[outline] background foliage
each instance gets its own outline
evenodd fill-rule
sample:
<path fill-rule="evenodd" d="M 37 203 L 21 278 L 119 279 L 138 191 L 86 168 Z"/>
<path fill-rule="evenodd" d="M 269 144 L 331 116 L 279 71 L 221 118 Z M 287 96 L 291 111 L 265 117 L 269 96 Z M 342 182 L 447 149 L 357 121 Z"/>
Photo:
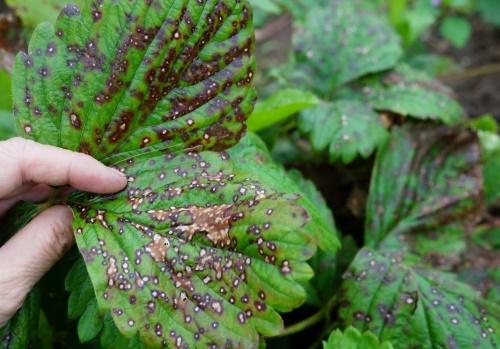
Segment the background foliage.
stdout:
<path fill-rule="evenodd" d="M 93 108 L 94 101 L 87 96 L 114 72 L 113 58 L 123 53 L 115 46 L 100 57 L 87 48 L 83 55 L 106 68 L 85 73 L 84 84 L 62 89 L 66 81 L 74 81 L 87 62 L 74 71 L 59 69 L 63 61 L 82 58 L 65 46 L 74 41 L 85 43 L 84 35 L 102 33 L 110 40 L 120 33 L 105 25 L 122 17 L 120 10 L 105 8 L 103 27 L 93 24 L 89 7 L 76 21 L 68 10 L 55 22 L 66 1 L 9 0 L 1 6 L 0 97 L 0 140 L 19 134 L 75 150 L 86 151 L 108 164 L 122 168 L 133 180 L 137 192 L 102 198 L 76 193 L 68 201 L 80 215 L 74 226 L 86 232 L 77 240 L 88 266 L 75 248 L 40 283 L 20 311 L 0 333 L 0 348 L 79 348 L 142 349 L 161 346 L 158 336 L 174 348 L 179 342 L 196 348 L 196 328 L 181 322 L 194 317 L 198 326 L 214 327 L 202 341 L 204 346 L 229 340 L 244 347 L 293 348 L 496 348 L 500 346 L 499 203 L 500 140 L 499 133 L 500 103 L 483 98 L 476 83 L 498 75 L 498 58 L 484 62 L 475 46 L 481 40 L 492 51 L 499 49 L 500 3 L 496 0 L 314 0 L 252 0 L 256 44 L 254 56 L 232 51 L 233 46 L 244 48 L 254 32 L 238 4 L 234 13 L 221 13 L 227 22 L 240 23 L 238 32 L 220 31 L 194 59 L 178 59 L 177 66 L 202 76 L 180 75 L 164 100 L 147 105 L 147 67 L 155 67 L 154 55 L 145 60 L 132 49 L 125 56 L 145 78 L 123 75 L 116 100 L 102 109 Z M 164 257 L 133 268 L 135 274 L 160 273 L 171 260 L 186 258 L 175 271 L 185 276 L 197 262 L 196 258 L 214 239 L 194 232 L 194 240 L 185 241 L 187 212 L 195 223 L 193 207 L 226 207 L 249 218 L 231 225 L 230 234 L 238 244 L 231 252 L 216 243 L 213 257 L 239 265 L 245 255 L 253 260 L 245 275 L 255 275 L 243 286 L 217 298 L 214 291 L 229 282 L 217 280 L 213 289 L 192 278 L 186 279 L 229 310 L 214 325 L 207 310 L 199 314 L 182 305 L 183 312 L 151 316 L 133 305 L 153 300 L 148 292 L 139 292 L 126 299 L 102 276 L 112 259 L 92 260 L 90 251 L 104 242 L 109 256 L 126 256 L 118 266 L 134 258 L 135 248 L 162 242 Z M 106 133 L 107 123 L 116 123 L 125 110 L 132 109 L 131 123 L 120 145 L 96 142 L 82 146 L 81 139 L 96 141 L 80 129 L 88 123 Z M 38 207 L 21 203 L 1 222 L 9 235 L 36 214 Z M 26 56 L 19 55 L 15 75 L 11 75 L 15 53 L 29 48 L 31 53 L 57 41 L 55 61 L 35 58 L 31 71 Z M 156 336 L 129 328 L 130 320 L 144 328 L 164 323 L 165 318 L 175 319 L 178 333 Z M 74 97 L 71 111 L 59 100 L 56 113 L 43 103 L 55 102 L 62 93 L 43 88 L 40 69 L 49 69 L 50 86 Z M 229 108 L 215 111 L 209 101 L 197 99 L 208 90 L 200 81 L 211 81 L 220 87 L 214 92 Z M 177 302 L 194 301 L 195 293 L 177 293 L 174 279 L 162 277 L 161 288 Z M 245 228 L 256 229 L 269 223 L 271 227 L 263 236 L 267 243 L 265 252 L 257 240 L 247 240 Z M 180 34 L 187 43 L 210 32 L 210 27 L 186 28 Z M 134 7 L 139 20 L 155 28 L 163 19 Z M 198 70 L 203 60 L 226 72 L 211 78 Z M 198 110 L 178 110 L 179 95 L 194 97 Z M 134 238 L 107 238 L 108 225 L 120 227 Z M 37 118 L 31 105 L 22 106 L 28 87 L 44 118 Z M 183 193 L 142 204 L 165 187 Z M 172 207 L 167 220 L 154 222 L 147 214 L 136 213 L 138 201 L 150 215 L 167 216 L 164 207 Z M 148 229 L 173 232 L 159 240 L 147 235 Z M 242 117 L 251 113 L 247 122 L 250 132 L 234 147 L 243 133 Z M 168 162 L 161 151 L 166 138 L 173 145 Z M 210 264 L 210 273 L 201 272 L 197 275 L 217 279 L 217 266 Z M 177 111 L 183 116 L 163 122 L 159 116 Z M 252 113 L 254 93 L 249 83 L 253 78 L 259 98 Z M 51 114 L 69 116 L 58 124 L 49 122 Z M 212 128 L 224 114 L 223 133 Z M 233 65 L 220 57 L 230 54 L 241 63 Z M 158 127 L 175 130 L 162 139 Z M 203 132 L 180 123 L 189 120 L 197 124 Z M 58 30 L 71 33 L 60 41 L 55 39 Z M 226 217 L 228 210 L 216 210 L 217 217 Z M 185 154 L 193 145 L 199 155 Z M 279 263 L 264 264 L 273 256 Z M 264 290 L 267 298 L 259 300 L 259 292 Z M 185 1 L 195 13 L 194 1 Z M 256 208 L 247 205 L 253 199 L 258 202 Z M 267 220 L 268 210 L 278 213 Z M 205 163 L 210 170 L 196 170 Z M 146 235 L 132 235 L 142 228 Z M 227 270 L 231 283 L 235 275 Z M 494 38 L 488 43 L 485 32 Z"/>

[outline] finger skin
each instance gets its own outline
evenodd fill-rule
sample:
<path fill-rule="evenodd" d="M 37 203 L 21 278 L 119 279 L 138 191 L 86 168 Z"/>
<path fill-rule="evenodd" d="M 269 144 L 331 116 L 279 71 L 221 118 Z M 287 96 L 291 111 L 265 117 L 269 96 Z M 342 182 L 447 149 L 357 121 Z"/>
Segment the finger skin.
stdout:
<path fill-rule="evenodd" d="M 0 329 L 10 319 L 21 306 L 28 293 L 32 288 L 53 265 L 57 262 L 74 243 L 74 238 L 71 227 L 73 216 L 71 210 L 65 206 L 56 206 L 44 211 L 0 248 Z"/>
<path fill-rule="evenodd" d="M 32 141 L 20 138 L 14 138 L 0 143 L 0 191 L 0 198 L 8 196 L 27 183 L 45 184 L 55 186 L 69 185 L 79 190 L 101 194 L 113 193 L 121 190 L 128 184 L 125 176 L 116 170 L 108 168 L 90 156 L 46 145 L 39 144 Z"/>
<path fill-rule="evenodd" d="M 55 191 L 53 188 L 43 184 L 39 184 L 26 189 L 26 191 L 20 193 L 14 196 L 0 200 L 0 218 L 11 208 L 20 201 L 24 201 L 34 203 L 38 203 L 46 201 Z"/>

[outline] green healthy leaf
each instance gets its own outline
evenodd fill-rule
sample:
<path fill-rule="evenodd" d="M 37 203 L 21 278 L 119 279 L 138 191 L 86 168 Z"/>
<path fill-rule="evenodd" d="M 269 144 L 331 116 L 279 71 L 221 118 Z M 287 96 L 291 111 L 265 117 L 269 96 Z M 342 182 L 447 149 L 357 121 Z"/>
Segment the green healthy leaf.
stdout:
<path fill-rule="evenodd" d="M 249 118 L 248 123 L 249 130 L 256 132 L 269 127 L 288 118 L 289 117 L 303 110 L 319 104 L 319 99 L 312 93 L 294 89 L 283 89 L 285 90 L 280 90 L 265 100 L 258 102 L 253 113 Z"/>
<path fill-rule="evenodd" d="M 500 202 L 500 185 L 498 179 L 498 175 L 500 168 L 500 138 L 497 133 L 481 131 L 479 133 L 483 155 L 483 165 L 484 187 L 486 202 L 491 205 Z"/>
<path fill-rule="evenodd" d="M 328 149 L 331 161 L 341 160 L 345 163 L 351 162 L 359 155 L 365 158 L 369 157 L 373 152 L 387 137 L 388 133 L 378 115 L 369 106 L 362 102 L 357 100 L 338 100 L 334 102 L 321 104 L 317 107 L 309 109 L 303 112 L 299 121 L 299 128 L 302 133 L 308 136 L 314 148 L 319 151 Z"/>
<path fill-rule="evenodd" d="M 84 263 L 82 259 L 78 259 L 68 273 L 65 282 L 65 288 L 70 294 L 68 302 L 68 314 L 70 319 L 75 319 L 81 316 L 85 311 L 88 305 L 95 296 L 93 288 L 91 283 Z"/>
<path fill-rule="evenodd" d="M 453 16 L 447 16 L 441 24 L 440 28 L 440 32 L 443 37 L 452 43 L 454 47 L 459 48 L 463 48 L 468 42 L 471 36 L 472 30 L 471 25 L 468 20 L 461 17 Z"/>
<path fill-rule="evenodd" d="M 481 300 L 479 294 L 468 286 L 457 281 L 451 275 L 408 266 L 402 263 L 399 255 L 383 254 L 365 248 L 360 252 L 347 273 L 343 288 L 344 292 L 341 303 L 346 305 L 339 311 L 345 326 L 353 325 L 361 331 L 371 331 L 383 341 L 389 340 L 402 349 L 419 348 L 423 349 L 442 348 L 498 348 L 500 327 L 499 308 L 494 305 Z"/>
<path fill-rule="evenodd" d="M 258 341 L 258 334 L 271 335 L 281 331 L 282 321 L 276 311 L 290 311 L 304 302 L 306 293 L 300 284 L 312 278 L 312 271 L 306 262 L 316 251 L 314 243 L 334 251 L 338 246 L 335 233 L 314 210 L 314 205 L 299 195 L 300 190 L 279 166 L 273 164 L 262 142 L 257 142 L 251 135 L 227 153 L 208 152 L 146 156 L 139 161 L 132 159 L 121 164 L 131 183 L 126 192 L 106 197 L 74 198 L 73 206 L 78 208 L 74 229 L 77 233 L 77 241 L 95 287 L 100 310 L 110 311 L 120 331 L 130 338 L 138 332 L 146 345 L 156 348 L 164 344 L 202 347 L 207 345 L 253 347 Z"/>
<path fill-rule="evenodd" d="M 281 12 L 280 6 L 274 1 L 272 0 L 249 0 L 252 5 L 252 6 L 258 9 L 260 9 L 268 13 L 275 14 L 280 14 Z"/>
<path fill-rule="evenodd" d="M 6 111 L 0 110 L 0 141 L 8 139 L 14 136 L 15 134 L 15 129 L 14 120 L 11 113 Z"/>
<path fill-rule="evenodd" d="M 412 8 L 404 12 L 403 21 L 398 27 L 398 31 L 403 38 L 406 45 L 410 45 L 420 38 L 422 34 L 426 32 L 435 22 L 438 18 L 439 14 L 439 10 L 433 5 L 432 1 L 426 0 L 414 0 Z"/>
<path fill-rule="evenodd" d="M 352 327 L 348 327 L 344 332 L 337 330 L 333 331 L 330 336 L 327 342 L 323 342 L 323 349 L 393 349 L 393 346 L 388 342 L 380 343 L 379 339 L 375 335 L 370 332 L 360 333 L 356 328 Z"/>
<path fill-rule="evenodd" d="M 0 349 L 25 349 L 34 344 L 38 334 L 38 326 L 40 311 L 40 294 L 37 288 L 30 292 L 22 307 L 10 321 L 2 328 L 0 328 Z"/>
<path fill-rule="evenodd" d="M 312 88 L 327 96 L 334 90 L 341 85 L 368 74 L 385 70 L 393 67 L 402 55 L 399 38 L 388 22 L 379 15 L 370 11 L 368 6 L 359 1 L 344 0 L 329 1 L 328 5 L 315 7 L 310 11 L 305 22 L 299 31 L 296 40 L 299 61 L 303 64 L 299 69 L 309 69 L 312 75 L 316 77 Z"/>
<path fill-rule="evenodd" d="M 469 218 L 473 219 L 481 209 L 482 196 L 481 153 L 477 135 L 471 131 L 436 125 L 414 125 L 408 124 L 402 127 L 397 127 L 392 131 L 390 139 L 380 148 L 376 161 L 367 205 L 366 244 L 372 247 L 379 246 L 388 235 L 392 235 L 389 244 L 405 241 L 409 234 L 419 234 L 437 232 L 439 227 Z"/>
<path fill-rule="evenodd" d="M 478 131 L 482 131 L 494 133 L 498 133 L 499 129 L 499 126 L 497 121 L 492 114 L 486 114 L 479 117 L 473 119 L 468 122 L 467 125 L 473 129 Z"/>
<path fill-rule="evenodd" d="M 482 17 L 486 22 L 500 26 L 500 2 L 497 0 L 478 0 L 477 8 Z"/>
<path fill-rule="evenodd" d="M 11 108 L 12 102 L 11 85 L 12 83 L 10 75 L 4 70 L 0 68 L 0 110 L 10 110 Z"/>
<path fill-rule="evenodd" d="M 55 22 L 58 15 L 65 5 L 70 2 L 79 5 L 85 4 L 85 0 L 75 0 L 71 1 L 65 0 L 6 0 L 7 5 L 13 9 L 22 20 L 24 26 L 34 28 L 39 24 L 46 21 L 51 23 Z"/>
<path fill-rule="evenodd" d="M 102 317 L 99 312 L 97 302 L 94 297 L 91 302 L 87 306 L 78 323 L 78 334 L 79 338 L 82 343 L 88 342 L 95 338 L 99 334 L 103 327 L 103 321 Z"/>
<path fill-rule="evenodd" d="M 451 95 L 451 91 L 442 84 L 423 73 L 415 70 L 406 65 L 400 65 L 395 70 L 379 77 L 371 78 L 367 81 L 369 86 L 363 90 L 368 100 L 376 110 L 392 112 L 406 116 L 422 119 L 438 120 L 448 124 L 454 124 L 465 119 L 465 113 L 461 106 Z"/>
<path fill-rule="evenodd" d="M 500 170 L 500 151 L 498 151 L 495 156 L 492 156 L 485 161 L 483 166 L 484 182 L 484 189 L 487 203 L 492 204 L 496 203 L 500 201 L 500 185 L 498 179 L 498 174 Z"/>
<path fill-rule="evenodd" d="M 161 149 L 223 149 L 236 143 L 243 133 L 245 119 L 253 107 L 255 93 L 250 84 L 254 75 L 253 34 L 250 9 L 246 2 L 234 0 L 164 0 L 119 2 L 105 0 L 101 1 L 88 1 L 82 9 L 73 4 L 65 7 L 53 28 L 48 22 L 37 27 L 30 42 L 28 54 L 21 53 L 16 59 L 14 77 L 14 111 L 21 134 L 37 141 L 87 153 L 108 163 L 148 150 Z"/>

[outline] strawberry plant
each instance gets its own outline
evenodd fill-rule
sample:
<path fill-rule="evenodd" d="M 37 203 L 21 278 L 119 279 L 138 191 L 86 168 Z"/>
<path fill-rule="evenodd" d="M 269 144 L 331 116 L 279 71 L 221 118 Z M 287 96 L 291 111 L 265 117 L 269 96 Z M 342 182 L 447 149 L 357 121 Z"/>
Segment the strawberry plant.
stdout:
<path fill-rule="evenodd" d="M 421 35 L 405 31 L 407 17 L 397 17 L 398 3 L 392 0 L 387 11 L 377 2 L 361 0 L 280 1 L 212 0 L 156 0 L 142 1 L 82 0 L 73 5 L 57 0 L 43 2 L 8 0 L 31 38 L 26 50 L 16 56 L 12 74 L 2 73 L 0 86 L 12 84 L 12 101 L 0 99 L 0 135 L 3 140 L 13 135 L 13 118 L 17 135 L 39 142 L 87 154 L 125 174 L 128 188 L 113 195 L 98 195 L 59 188 L 57 194 L 43 204 L 19 203 L 4 216 L 2 243 L 49 205 L 68 204 L 74 215 L 72 226 L 77 245 L 29 295 L 21 309 L 0 332 L 0 348 L 93 348 L 118 349 L 179 348 L 371 348 L 375 349 L 498 348 L 500 344 L 497 205 L 500 193 L 497 177 L 500 155 L 500 140 L 494 118 L 470 119 L 451 89 L 417 65 L 405 45 Z M 267 47 L 261 41 L 269 21 L 289 11 L 295 24 L 286 63 L 258 70 Z"/>

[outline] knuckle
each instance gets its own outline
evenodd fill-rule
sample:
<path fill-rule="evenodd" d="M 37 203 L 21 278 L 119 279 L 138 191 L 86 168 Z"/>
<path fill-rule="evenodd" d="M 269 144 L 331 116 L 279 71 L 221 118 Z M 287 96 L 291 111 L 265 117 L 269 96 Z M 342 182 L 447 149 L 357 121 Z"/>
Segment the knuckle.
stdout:
<path fill-rule="evenodd" d="M 52 219 L 48 224 L 48 231 L 44 234 L 45 240 L 43 246 L 44 253 L 48 258 L 52 260 L 56 260 L 63 256 L 72 244 L 73 239 L 72 236 L 71 227 L 66 224 L 59 219 Z"/>

